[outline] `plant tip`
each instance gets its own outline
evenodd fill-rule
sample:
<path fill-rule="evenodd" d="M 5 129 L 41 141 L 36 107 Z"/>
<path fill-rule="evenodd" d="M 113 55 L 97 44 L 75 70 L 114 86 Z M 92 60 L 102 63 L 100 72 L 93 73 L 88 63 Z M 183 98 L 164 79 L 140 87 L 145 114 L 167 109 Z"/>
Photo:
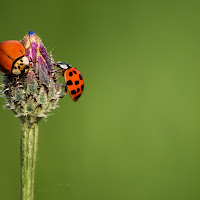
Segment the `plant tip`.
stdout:
<path fill-rule="evenodd" d="M 34 31 L 29 31 L 29 37 L 34 34 Z"/>

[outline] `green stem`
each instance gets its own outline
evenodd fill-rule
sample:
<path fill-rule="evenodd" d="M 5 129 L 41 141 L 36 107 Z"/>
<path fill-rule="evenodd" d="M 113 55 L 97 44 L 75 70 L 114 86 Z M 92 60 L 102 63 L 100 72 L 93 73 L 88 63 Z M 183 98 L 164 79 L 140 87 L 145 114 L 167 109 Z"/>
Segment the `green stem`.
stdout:
<path fill-rule="evenodd" d="M 22 121 L 22 128 L 21 147 L 21 200 L 33 200 L 33 196 L 34 178 L 34 173 L 36 157 L 37 148 L 38 134 L 38 124 L 37 122 L 32 124 L 28 123 L 28 121 Z"/>

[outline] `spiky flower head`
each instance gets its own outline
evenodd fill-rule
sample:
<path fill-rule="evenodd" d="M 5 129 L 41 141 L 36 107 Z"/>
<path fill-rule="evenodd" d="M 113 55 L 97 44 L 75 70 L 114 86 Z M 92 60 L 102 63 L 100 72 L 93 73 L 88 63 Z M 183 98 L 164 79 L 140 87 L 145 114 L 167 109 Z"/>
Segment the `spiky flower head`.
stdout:
<path fill-rule="evenodd" d="M 61 88 L 54 73 L 54 62 L 52 56 L 48 54 L 40 38 L 35 33 L 31 31 L 25 36 L 21 42 L 25 48 L 26 52 L 26 56 L 29 58 L 30 64 L 29 68 L 23 75 L 19 76 L 15 76 L 4 74 L 3 77 L 4 84 L 2 92 L 7 101 L 6 108 L 12 110 L 15 114 L 19 118 L 23 121 L 28 121 L 29 123 L 33 123 L 37 122 L 41 119 L 47 117 L 49 112 L 57 107 L 58 100 L 60 99 L 61 92 Z"/>

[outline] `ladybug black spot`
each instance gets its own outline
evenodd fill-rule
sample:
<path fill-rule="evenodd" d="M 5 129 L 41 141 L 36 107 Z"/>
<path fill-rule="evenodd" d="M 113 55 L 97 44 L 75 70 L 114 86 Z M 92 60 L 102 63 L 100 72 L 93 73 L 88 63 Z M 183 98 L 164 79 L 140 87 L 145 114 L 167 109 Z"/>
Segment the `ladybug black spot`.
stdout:
<path fill-rule="evenodd" d="M 73 73 L 76 74 L 76 72 L 77 71 L 73 70 Z"/>
<path fill-rule="evenodd" d="M 71 94 L 76 94 L 76 92 L 77 91 L 73 90 L 72 89 Z"/>
<path fill-rule="evenodd" d="M 79 81 L 75 81 L 75 85 L 78 85 L 79 83 Z"/>
<path fill-rule="evenodd" d="M 23 63 L 20 63 L 20 65 L 23 65 Z"/>
<path fill-rule="evenodd" d="M 83 92 L 84 87 L 84 83 L 82 86 L 81 84 L 81 89 Z"/>
<path fill-rule="evenodd" d="M 80 73 L 79 76 L 80 80 L 82 80 L 82 75 Z"/>
<path fill-rule="evenodd" d="M 69 72 L 69 76 L 73 76 L 73 73 L 71 72 Z"/>
<path fill-rule="evenodd" d="M 78 98 L 82 95 L 80 94 L 74 98 L 75 100 L 80 99 Z"/>
<path fill-rule="evenodd" d="M 78 88 L 77 91 L 77 93 L 81 90 Z"/>
<path fill-rule="evenodd" d="M 20 62 L 23 62 L 22 58 L 21 60 L 20 58 Z"/>
<path fill-rule="evenodd" d="M 68 82 L 67 80 L 67 85 L 73 85 L 72 81 L 70 79 Z"/>
<path fill-rule="evenodd" d="M 20 66 L 18 66 L 18 69 L 20 69 Z"/>

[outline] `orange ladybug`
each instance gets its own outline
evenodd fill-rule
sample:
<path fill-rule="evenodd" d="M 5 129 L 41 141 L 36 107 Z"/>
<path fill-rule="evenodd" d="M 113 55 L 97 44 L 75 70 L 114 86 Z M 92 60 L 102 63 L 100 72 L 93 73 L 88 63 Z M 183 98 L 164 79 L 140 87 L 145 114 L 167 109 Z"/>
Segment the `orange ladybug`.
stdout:
<path fill-rule="evenodd" d="M 0 71 L 1 71 L 7 74 L 20 75 L 29 65 L 29 61 L 28 57 L 24 56 L 25 54 L 25 49 L 23 45 L 18 41 L 14 40 L 9 40 L 0 43 Z"/>

